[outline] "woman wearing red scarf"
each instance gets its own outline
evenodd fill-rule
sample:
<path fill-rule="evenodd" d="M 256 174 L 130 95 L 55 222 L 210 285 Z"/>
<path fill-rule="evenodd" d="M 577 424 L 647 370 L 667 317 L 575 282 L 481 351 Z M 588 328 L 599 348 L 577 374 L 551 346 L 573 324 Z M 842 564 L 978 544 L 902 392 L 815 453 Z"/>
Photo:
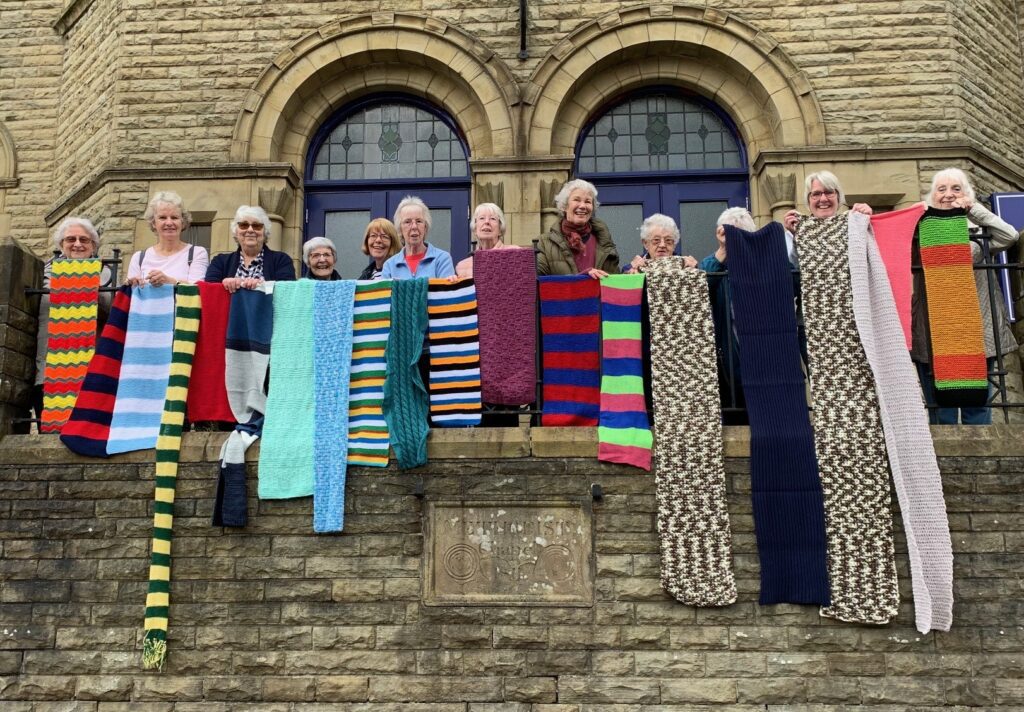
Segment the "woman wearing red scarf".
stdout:
<path fill-rule="evenodd" d="M 593 217 L 594 210 L 598 207 L 597 190 L 593 184 L 579 178 L 566 183 L 555 197 L 555 204 L 561 218 L 539 242 L 538 275 L 562 275 L 587 274 L 596 279 L 619 273 L 619 257 L 607 224 Z"/>

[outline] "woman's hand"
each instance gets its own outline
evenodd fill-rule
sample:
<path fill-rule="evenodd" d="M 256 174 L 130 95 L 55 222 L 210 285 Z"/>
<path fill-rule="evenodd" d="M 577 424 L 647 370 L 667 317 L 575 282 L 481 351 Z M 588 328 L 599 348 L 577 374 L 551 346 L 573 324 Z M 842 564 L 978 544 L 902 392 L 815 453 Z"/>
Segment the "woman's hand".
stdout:
<path fill-rule="evenodd" d="M 153 286 L 160 286 L 168 284 L 174 285 L 178 283 L 178 280 L 165 274 L 165 273 L 159 270 L 150 270 L 146 276 L 146 281 Z"/>
<path fill-rule="evenodd" d="M 131 287 L 140 287 L 145 286 L 146 282 L 145 277 L 139 276 L 137 277 L 131 277 L 126 280 L 125 284 Z"/>
<path fill-rule="evenodd" d="M 684 256 L 683 258 L 684 268 L 696 268 L 698 265 L 698 261 L 692 256 Z"/>
<path fill-rule="evenodd" d="M 646 261 L 642 256 L 637 255 L 632 259 L 630 263 L 630 267 L 625 271 L 625 274 L 636 274 L 641 268 L 645 266 Z"/>
<path fill-rule="evenodd" d="M 259 279 L 249 277 L 245 278 L 230 277 L 224 279 L 222 283 L 224 287 L 228 292 L 233 294 L 240 289 L 255 289 L 264 281 Z"/>
<path fill-rule="evenodd" d="M 962 196 L 956 200 L 952 203 L 952 207 L 957 208 L 961 208 L 968 211 L 972 208 L 974 203 L 968 196 Z"/>
<path fill-rule="evenodd" d="M 587 273 L 592 279 L 601 279 L 609 276 L 607 272 L 595 268 L 591 268 Z"/>
<path fill-rule="evenodd" d="M 873 211 L 869 204 L 861 203 L 856 203 L 851 207 L 851 211 L 867 215 L 873 215 Z"/>
<path fill-rule="evenodd" d="M 783 218 L 783 224 L 786 230 L 795 235 L 797 223 L 799 222 L 801 215 L 797 210 L 793 209 L 788 211 Z"/>
<path fill-rule="evenodd" d="M 456 274 L 454 274 L 447 277 L 447 281 L 450 283 L 454 283 L 459 281 L 463 278 Z"/>

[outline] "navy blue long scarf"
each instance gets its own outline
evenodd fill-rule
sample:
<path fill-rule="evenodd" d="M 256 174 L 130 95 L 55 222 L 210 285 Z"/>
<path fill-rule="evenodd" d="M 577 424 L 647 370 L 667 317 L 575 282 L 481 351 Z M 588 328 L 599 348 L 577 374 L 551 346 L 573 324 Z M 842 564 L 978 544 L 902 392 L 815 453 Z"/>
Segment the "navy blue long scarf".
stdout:
<path fill-rule="evenodd" d="M 761 568 L 760 604 L 791 603 L 829 605 L 830 593 L 827 566 L 823 499 L 800 362 L 791 267 L 787 259 L 783 226 L 773 222 L 753 234 L 725 225 L 729 273 L 733 296 L 733 311 L 751 435 L 751 478 L 753 513 Z"/>

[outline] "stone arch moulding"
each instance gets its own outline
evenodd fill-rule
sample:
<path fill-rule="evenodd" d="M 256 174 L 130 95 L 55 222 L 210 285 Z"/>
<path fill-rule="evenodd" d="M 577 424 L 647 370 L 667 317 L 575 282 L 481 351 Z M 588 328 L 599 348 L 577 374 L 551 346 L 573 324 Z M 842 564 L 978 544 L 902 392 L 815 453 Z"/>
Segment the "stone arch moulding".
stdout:
<path fill-rule="evenodd" d="M 651 85 L 676 85 L 711 99 L 731 115 L 739 129 L 751 160 L 761 149 L 825 144 L 824 118 L 808 80 L 773 38 L 732 14 L 702 5 L 676 4 L 650 4 L 617 11 L 586 24 L 558 43 L 537 67 L 523 91 L 525 107 L 524 130 L 529 155 L 570 155 L 587 120 L 604 104 L 627 91 Z"/>
<path fill-rule="evenodd" d="M 345 18 L 320 27 L 277 55 L 248 92 L 234 130 L 230 160 L 240 162 L 291 162 L 301 174 L 310 139 L 323 121 L 346 104 L 365 95 L 381 91 L 401 91 L 424 98 L 450 114 L 462 130 L 474 157 L 512 155 L 515 139 L 511 107 L 519 101 L 519 87 L 503 61 L 472 36 L 442 21 L 411 14 L 383 12 Z"/>
<path fill-rule="evenodd" d="M 0 122 L 0 188 L 13 187 L 17 184 L 17 155 L 14 141 L 9 132 L 2 122 Z"/>

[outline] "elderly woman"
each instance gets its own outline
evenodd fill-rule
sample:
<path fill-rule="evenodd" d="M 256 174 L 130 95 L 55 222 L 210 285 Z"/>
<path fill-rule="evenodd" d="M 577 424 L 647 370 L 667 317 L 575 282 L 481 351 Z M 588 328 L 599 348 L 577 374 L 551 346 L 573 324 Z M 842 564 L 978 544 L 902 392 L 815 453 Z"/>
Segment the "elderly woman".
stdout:
<path fill-rule="evenodd" d="M 358 280 L 377 280 L 381 278 L 384 263 L 398 252 L 400 248 L 398 232 L 393 223 L 386 218 L 376 218 L 369 223 L 364 234 L 362 252 L 370 258 L 370 262 L 359 276 Z"/>
<path fill-rule="evenodd" d="M 191 216 L 179 195 L 169 191 L 162 191 L 154 195 L 147 206 L 144 217 L 157 238 L 157 244 L 142 251 L 135 252 L 128 264 L 127 283 L 133 286 L 175 284 L 179 282 L 196 282 L 202 280 L 209 264 L 209 257 L 205 248 L 188 244 L 182 240 L 182 233 L 191 225 Z"/>
<path fill-rule="evenodd" d="M 958 168 L 946 168 L 933 175 L 930 192 L 925 198 L 926 205 L 938 209 L 962 208 L 966 210 L 970 228 L 987 227 L 990 238 L 988 244 L 990 253 L 1002 252 L 1012 247 L 1018 240 L 1017 230 L 977 202 L 975 191 L 966 174 Z M 975 270 L 974 274 L 981 312 L 984 344 L 989 372 L 993 367 L 997 357 L 1014 351 L 1019 347 L 1009 328 L 1002 296 L 998 286 L 994 284 L 996 309 L 994 314 L 990 303 L 988 277 L 995 279 L 995 273 L 988 270 Z M 912 359 L 916 362 L 926 400 L 930 404 L 935 403 L 934 377 L 931 366 L 931 345 L 924 274 L 918 270 L 913 277 L 912 317 Z M 942 408 L 929 410 L 932 424 L 991 424 L 991 410 L 986 407 L 968 408 Z M 984 259 L 979 243 L 971 241 L 973 262 L 978 265 Z M 995 332 L 999 334 L 999 348 L 996 347 Z"/>
<path fill-rule="evenodd" d="M 385 261 L 381 275 L 383 279 L 439 278 L 454 277 L 455 271 L 451 257 L 448 253 L 426 242 L 431 225 L 431 217 L 429 209 L 419 197 L 406 196 L 399 204 L 395 212 L 394 221 L 400 231 L 404 246 L 403 250 Z"/>
<path fill-rule="evenodd" d="M 290 281 L 296 278 L 293 263 L 286 253 L 267 248 L 266 241 L 271 237 L 271 226 L 268 214 L 259 206 L 242 205 L 237 209 L 231 224 L 231 235 L 239 247 L 235 252 L 216 255 L 205 274 L 205 281 L 222 283 L 228 292 L 233 293 L 241 288 L 253 289 L 264 281 Z"/>
<path fill-rule="evenodd" d="M 537 268 L 539 275 L 564 275 L 587 274 L 596 279 L 619 272 L 619 257 L 608 227 L 593 215 L 598 205 L 596 186 L 584 180 L 577 179 L 565 183 L 555 198 L 555 205 L 561 218 L 540 241 Z"/>
<path fill-rule="evenodd" d="M 53 259 L 87 259 L 97 257 L 101 239 L 99 233 L 90 220 L 83 217 L 67 217 L 59 224 L 52 236 L 52 245 L 60 255 L 45 262 L 43 274 L 43 289 L 49 289 Z M 36 417 L 41 417 L 43 397 L 43 383 L 45 367 L 45 359 L 48 348 L 48 327 L 50 303 L 49 294 L 43 294 L 40 298 L 38 317 L 36 360 L 36 375 L 33 390 L 33 407 Z M 103 266 L 100 278 L 101 287 L 109 285 L 112 279 L 110 268 Z M 101 312 L 106 312 L 109 306 L 110 294 L 101 292 L 99 296 Z"/>
<path fill-rule="evenodd" d="M 470 223 L 470 229 L 476 241 L 476 251 L 495 249 L 519 249 L 518 246 L 504 244 L 503 240 L 507 227 L 505 215 L 500 207 L 493 203 L 481 203 L 475 208 Z M 473 254 L 456 264 L 456 273 L 459 278 L 473 278 Z"/>
<path fill-rule="evenodd" d="M 834 174 L 828 171 L 820 171 L 807 175 L 805 182 L 805 198 L 812 217 L 819 218 L 829 218 L 838 214 L 841 206 L 845 203 L 845 196 L 838 179 Z M 783 221 L 784 226 L 790 233 L 794 233 L 801 214 L 796 210 L 790 210 L 785 215 Z M 856 203 L 850 209 L 851 211 L 871 215 L 873 211 L 869 205 L 862 203 Z"/>
<path fill-rule="evenodd" d="M 303 261 L 307 268 L 307 278 L 315 280 L 333 281 L 342 279 L 335 269 L 336 255 L 334 243 L 325 237 L 313 237 L 303 245 Z"/>
<path fill-rule="evenodd" d="M 643 271 L 648 261 L 671 256 L 680 238 L 680 232 L 674 220 L 670 217 L 659 213 L 655 213 L 644 220 L 640 228 L 640 235 L 644 254 L 635 256 L 628 267 L 624 269 L 625 274 L 633 274 Z M 685 267 L 697 267 L 697 260 L 690 255 L 683 258 Z"/>

